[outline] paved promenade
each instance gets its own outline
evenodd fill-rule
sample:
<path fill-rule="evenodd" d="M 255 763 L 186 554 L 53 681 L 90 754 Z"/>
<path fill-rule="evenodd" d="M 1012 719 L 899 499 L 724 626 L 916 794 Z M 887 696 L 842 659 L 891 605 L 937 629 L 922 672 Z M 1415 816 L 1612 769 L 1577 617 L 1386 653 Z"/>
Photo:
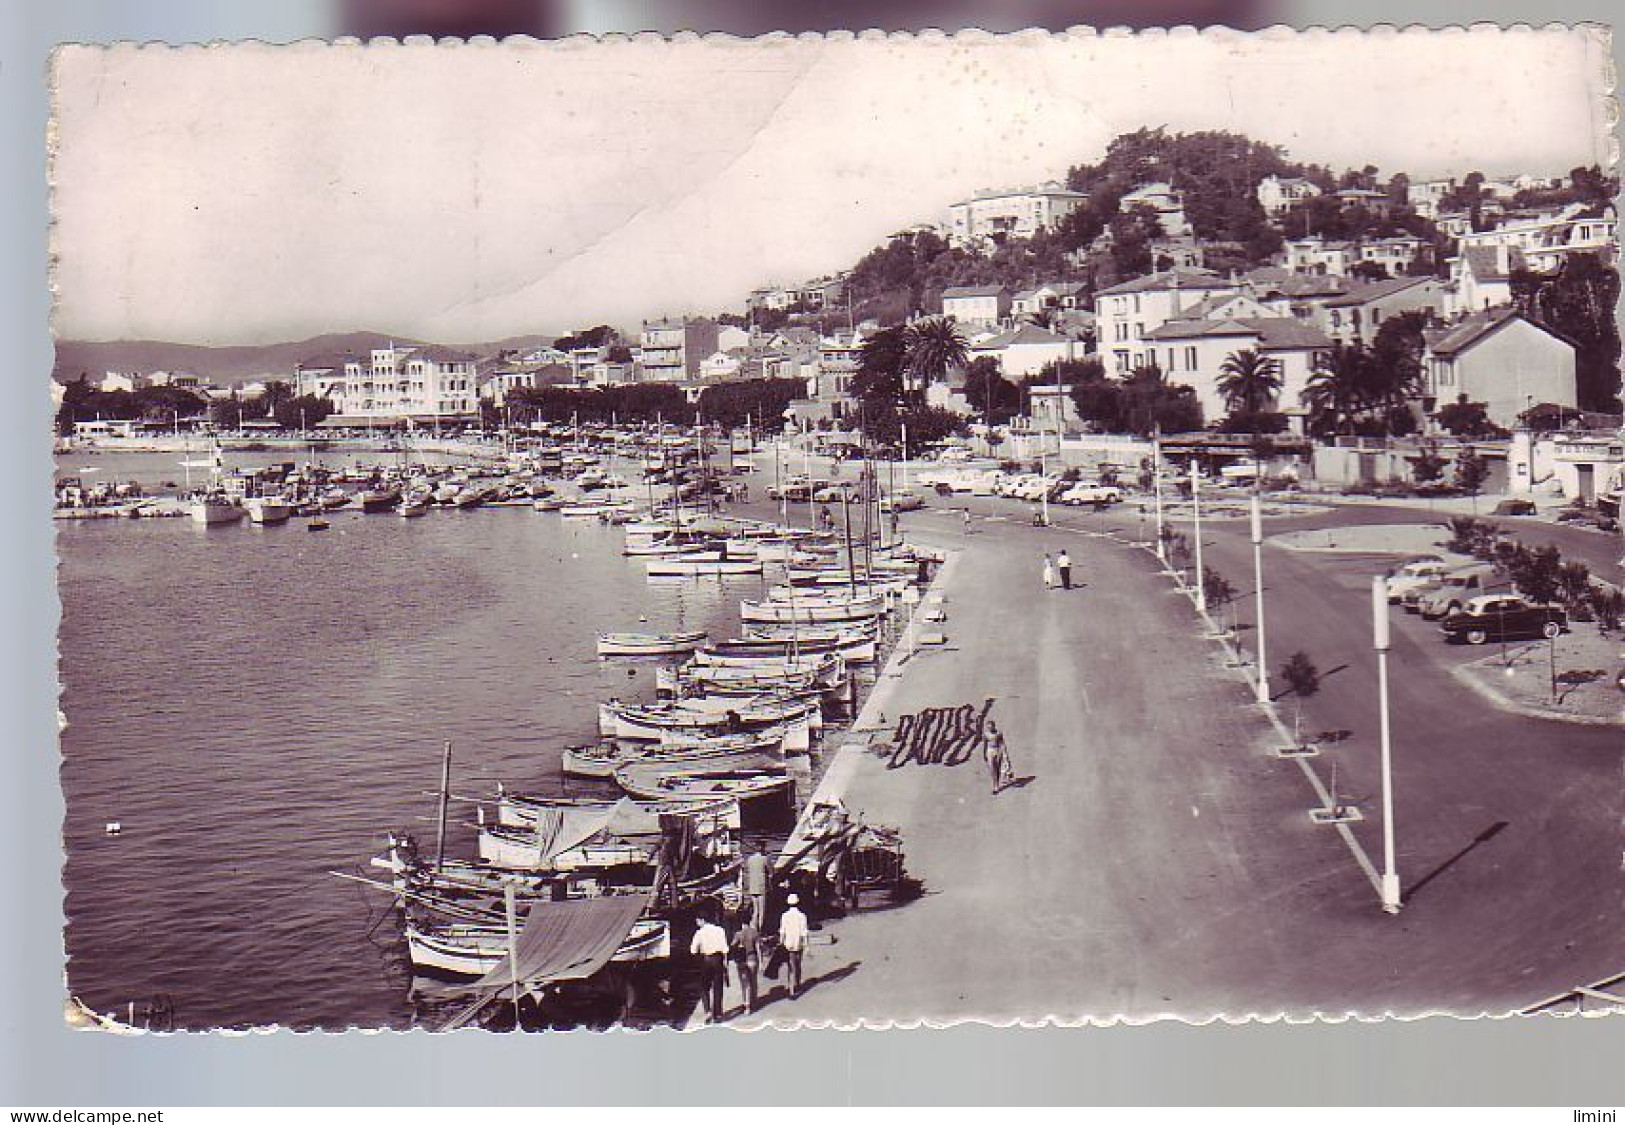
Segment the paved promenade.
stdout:
<path fill-rule="evenodd" d="M 1599 877 L 1594 856 L 1581 866 L 1590 885 L 1519 867 L 1517 856 L 1495 857 L 1496 877 L 1467 893 L 1450 893 L 1451 874 L 1397 918 L 1382 914 L 1354 835 L 1310 824 L 1306 810 L 1319 802 L 1302 766 L 1272 755 L 1281 740 L 1190 607 L 1144 552 L 1078 528 L 1035 529 L 1014 518 L 979 518 L 965 535 L 956 512 L 939 509 L 908 516 L 909 537 L 959 552 L 944 582 L 947 646 L 919 651 L 872 698 L 868 719 L 891 728 L 900 714 L 991 699 L 1023 785 L 994 796 L 979 755 L 957 766 L 909 764 L 890 770 L 879 754 L 865 755 L 851 770 L 844 797 L 869 820 L 902 829 L 911 873 L 925 882 L 925 897 L 897 908 L 868 909 L 824 927 L 806 960 L 810 989 L 793 1002 L 772 981 L 757 1022 L 806 1020 L 843 1026 L 888 1022 L 1184 1016 L 1508 1010 L 1617 968 L 1620 880 Z M 1041 553 L 1070 550 L 1083 589 L 1045 592 L 1040 581 Z M 1432 859 L 1408 855 L 1401 841 L 1401 873 Z M 1470 778 L 1451 797 L 1471 803 Z M 1357 838 L 1377 840 L 1376 824 L 1366 824 Z M 1596 802 L 1579 801 L 1577 815 L 1592 816 Z"/>

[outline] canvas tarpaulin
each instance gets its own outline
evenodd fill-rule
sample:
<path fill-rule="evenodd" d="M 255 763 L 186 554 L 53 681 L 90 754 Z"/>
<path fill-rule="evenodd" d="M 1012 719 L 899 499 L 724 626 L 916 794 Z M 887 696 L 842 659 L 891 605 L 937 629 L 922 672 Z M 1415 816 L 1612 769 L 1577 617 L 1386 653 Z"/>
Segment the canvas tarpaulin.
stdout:
<path fill-rule="evenodd" d="M 509 990 L 515 977 L 523 989 L 553 981 L 585 979 L 608 964 L 651 902 L 647 893 L 558 901 L 542 901 L 532 904 L 516 940 L 517 974 L 507 957 L 472 986 L 479 998 L 447 1025 L 447 1031 L 468 1022 L 488 1001 Z"/>

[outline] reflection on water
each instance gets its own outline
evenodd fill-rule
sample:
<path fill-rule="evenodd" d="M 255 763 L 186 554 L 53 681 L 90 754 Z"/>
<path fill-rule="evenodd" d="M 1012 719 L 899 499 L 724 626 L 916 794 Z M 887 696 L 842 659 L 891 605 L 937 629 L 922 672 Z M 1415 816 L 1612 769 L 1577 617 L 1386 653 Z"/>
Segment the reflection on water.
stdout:
<path fill-rule="evenodd" d="M 620 530 L 522 509 L 436 511 L 421 520 L 340 511 L 325 535 L 309 535 L 301 524 L 204 528 L 183 520 L 82 522 L 59 525 L 62 706 L 70 723 L 62 737 L 70 989 L 99 1011 L 168 993 L 181 1027 L 279 1023 L 303 1026 L 398 1025 L 407 1021 L 410 972 L 393 923 L 368 931 L 385 905 L 384 896 L 325 874 L 352 868 L 380 850 L 386 829 L 427 830 L 443 739 L 455 743 L 454 791 L 487 796 L 498 779 L 525 787 L 558 788 L 559 749 L 596 736 L 595 702 L 608 695 L 653 695 L 655 665 L 599 662 L 593 639 L 603 629 L 735 628 L 737 601 L 761 593 L 761 578 L 646 581 L 639 563 L 620 557 Z M 474 805 L 461 804 L 451 834 L 453 854 L 473 855 Z"/>

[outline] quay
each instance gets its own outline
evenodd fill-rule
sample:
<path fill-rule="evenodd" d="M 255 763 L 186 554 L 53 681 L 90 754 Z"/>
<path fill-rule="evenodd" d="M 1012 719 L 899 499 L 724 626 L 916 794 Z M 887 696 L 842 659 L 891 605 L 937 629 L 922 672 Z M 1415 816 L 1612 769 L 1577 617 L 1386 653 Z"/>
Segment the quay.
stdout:
<path fill-rule="evenodd" d="M 905 636 L 813 799 L 840 799 L 853 816 L 901 830 L 910 874 L 923 882 L 923 897 L 892 909 L 864 910 L 824 922 L 806 961 L 807 986 L 798 999 L 767 981 L 764 1007 L 735 1026 L 876 1026 L 1053 1019 L 1063 1023 L 1184 1017 L 1506 1011 L 1612 962 L 1618 905 L 1602 893 L 1607 855 L 1563 869 L 1554 858 L 1575 844 L 1517 844 L 1472 867 L 1450 857 L 1513 798 L 1466 783 L 1470 758 L 1440 770 L 1449 739 L 1412 740 L 1400 727 L 1400 864 L 1417 893 L 1398 919 L 1383 914 L 1363 865 L 1337 832 L 1312 824 L 1305 812 L 1319 801 L 1298 763 L 1276 757 L 1280 736 L 1191 605 L 1115 517 L 1076 518 L 1042 529 L 989 500 L 965 534 L 956 507 L 909 514 L 908 539 L 950 553 L 932 592 L 942 598 L 944 644 L 911 649 Z M 988 702 L 1009 746 L 1019 784 L 994 796 L 981 753 L 896 762 L 892 753 L 901 716 Z M 1548 833 L 1560 806 L 1609 760 L 1570 765 L 1551 760 L 1506 783 L 1541 792 L 1512 823 L 1525 839 Z M 1342 768 L 1348 793 L 1372 809 L 1350 838 L 1368 854 L 1380 855 L 1374 784 L 1364 750 L 1351 741 Z M 1041 555 L 1066 548 L 1082 588 L 1046 591 L 1040 581 Z M 1587 799 L 1575 820 L 1592 820 L 1600 795 Z M 1584 831 L 1607 836 L 1606 817 Z"/>

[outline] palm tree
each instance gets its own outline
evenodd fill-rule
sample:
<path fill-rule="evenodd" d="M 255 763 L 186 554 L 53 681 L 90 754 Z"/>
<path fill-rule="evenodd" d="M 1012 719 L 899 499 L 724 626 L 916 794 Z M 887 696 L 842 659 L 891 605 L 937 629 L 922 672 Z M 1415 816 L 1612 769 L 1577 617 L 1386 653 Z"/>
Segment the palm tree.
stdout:
<path fill-rule="evenodd" d="M 1265 412 L 1274 401 L 1283 386 L 1280 361 L 1250 348 L 1232 354 L 1221 364 L 1218 388 L 1232 414 L 1243 413 L 1250 416 L 1256 433 L 1259 415 Z"/>
<path fill-rule="evenodd" d="M 915 380 L 914 391 L 921 396 L 929 383 L 944 380 L 950 370 L 966 365 L 969 357 L 968 343 L 951 317 L 936 316 L 922 319 L 909 324 L 903 331 L 904 348 L 907 358 L 905 367 L 907 374 Z"/>
<path fill-rule="evenodd" d="M 1320 355 L 1302 396 L 1305 405 L 1309 410 L 1312 429 L 1319 431 L 1341 432 L 1365 407 L 1366 362 L 1363 348 L 1338 346 L 1331 351 Z"/>

